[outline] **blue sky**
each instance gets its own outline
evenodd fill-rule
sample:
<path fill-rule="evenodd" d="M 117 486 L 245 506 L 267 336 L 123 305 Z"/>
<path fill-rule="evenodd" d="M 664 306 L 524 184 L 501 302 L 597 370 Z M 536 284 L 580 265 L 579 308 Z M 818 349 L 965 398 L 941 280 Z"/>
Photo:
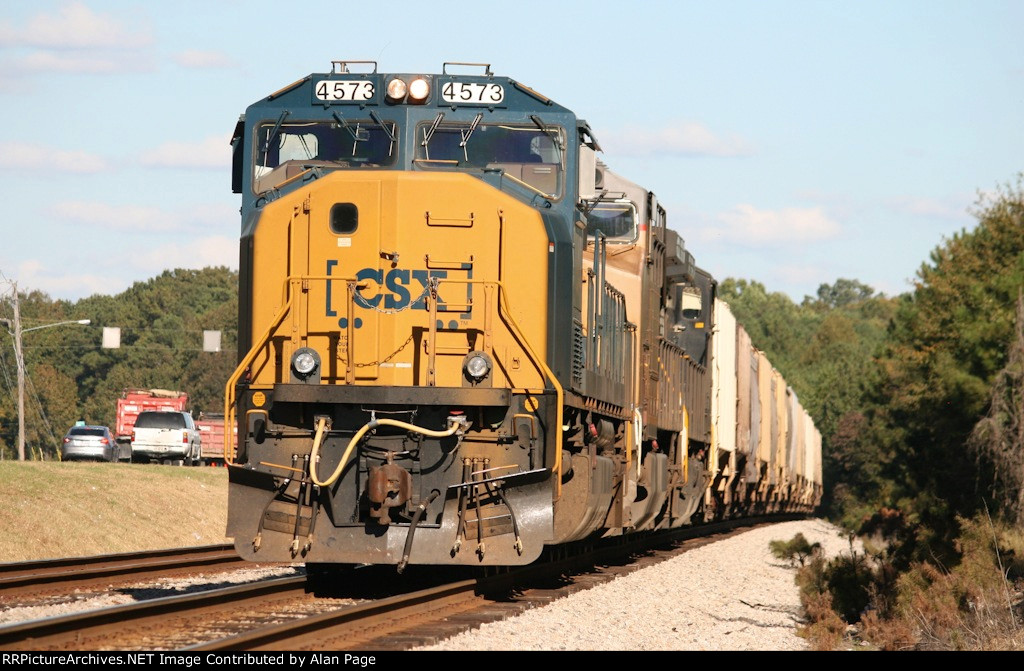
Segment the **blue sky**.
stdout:
<path fill-rule="evenodd" d="M 311 72 L 328 71 L 332 59 L 377 59 L 380 71 L 439 73 L 444 61 L 485 62 L 553 98 L 590 122 L 611 169 L 655 191 L 699 264 L 716 276 L 755 279 L 798 300 L 840 277 L 858 279 L 890 295 L 907 291 L 917 269 L 944 237 L 974 225 L 971 206 L 1024 169 L 1024 1 L 915 1 L 521 2 L 499 5 L 461 1 L 363 3 L 307 1 L 298 4 L 217 0 L 168 2 L 8 0 L 0 9 L 0 181 L 3 210 L 0 276 L 70 301 L 96 293 L 117 293 L 170 267 L 237 266 L 238 197 L 230 192 L 228 136 L 246 105 Z"/>

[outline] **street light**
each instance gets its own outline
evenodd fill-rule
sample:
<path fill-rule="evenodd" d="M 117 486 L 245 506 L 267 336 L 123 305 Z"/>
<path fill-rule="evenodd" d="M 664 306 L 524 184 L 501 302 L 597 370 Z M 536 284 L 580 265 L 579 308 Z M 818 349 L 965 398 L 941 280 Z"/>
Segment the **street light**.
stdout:
<path fill-rule="evenodd" d="M 19 422 L 18 445 L 18 461 L 25 461 L 24 391 L 25 387 L 25 370 L 22 346 L 22 334 L 31 331 L 71 324 L 87 325 L 91 323 L 90 319 L 63 321 L 24 329 L 21 328 L 20 312 L 17 295 L 17 290 L 15 286 L 14 293 L 14 320 L 0 319 L 0 325 L 3 325 L 14 338 L 18 381 L 18 418 Z"/>
<path fill-rule="evenodd" d="M 77 320 L 65 321 L 43 325 L 20 330 L 24 333 L 40 329 L 72 324 L 89 325 L 92 321 L 89 319 L 85 319 L 81 320 Z M 0 320 L 0 324 L 11 321 L 4 319 Z"/>

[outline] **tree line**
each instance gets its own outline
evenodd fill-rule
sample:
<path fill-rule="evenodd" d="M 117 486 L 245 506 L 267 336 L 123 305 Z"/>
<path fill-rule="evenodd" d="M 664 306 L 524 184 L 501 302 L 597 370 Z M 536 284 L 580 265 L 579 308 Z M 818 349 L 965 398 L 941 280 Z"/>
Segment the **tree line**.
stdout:
<path fill-rule="evenodd" d="M 889 299 L 855 280 L 841 280 L 797 304 L 754 283 L 731 281 L 722 284 L 737 313 L 789 379 L 822 430 L 827 514 L 863 539 L 864 550 L 826 559 L 817 553 L 799 569 L 797 579 L 809 622 L 802 632 L 815 647 L 829 650 L 851 635 L 882 649 L 1021 649 L 1024 623 L 1024 177 L 979 200 L 974 211 L 977 224 L 942 241 L 919 268 L 911 291 Z M 796 538 L 775 548 L 785 554 L 800 546 Z"/>
<path fill-rule="evenodd" d="M 237 273 L 223 267 L 198 270 L 172 270 L 135 285 L 115 296 L 96 295 L 76 301 L 54 300 L 38 290 L 20 294 L 20 311 L 24 329 L 69 320 L 90 319 L 92 324 L 48 328 L 24 334 L 23 347 L 27 374 L 26 393 L 26 450 L 38 458 L 55 458 L 63 435 L 77 421 L 114 427 L 116 399 L 128 388 L 158 388 L 179 390 L 189 394 L 191 411 L 223 412 L 223 385 L 233 370 L 237 356 Z M 0 348 L 0 450 L 4 459 L 16 454 L 18 424 L 15 355 L 9 335 Z M 217 330 L 222 332 L 221 352 L 203 352 L 202 331 Z M 121 347 L 114 349 L 101 348 L 103 326 L 121 328 Z M 12 318 L 13 308 L 9 294 L 0 301 L 0 318 Z"/>
<path fill-rule="evenodd" d="M 1024 176 L 979 200 L 974 209 L 977 225 L 942 241 L 918 269 L 912 291 L 888 298 L 855 279 L 841 279 L 796 303 L 784 294 L 769 292 L 761 283 L 730 279 L 723 282 L 719 293 L 790 383 L 823 434 L 823 465 L 828 513 L 855 530 L 882 509 L 898 511 L 915 536 L 913 552 L 933 557 L 952 552 L 959 518 L 985 510 L 997 512 L 1012 522 L 1024 522 L 1024 324 Z"/>

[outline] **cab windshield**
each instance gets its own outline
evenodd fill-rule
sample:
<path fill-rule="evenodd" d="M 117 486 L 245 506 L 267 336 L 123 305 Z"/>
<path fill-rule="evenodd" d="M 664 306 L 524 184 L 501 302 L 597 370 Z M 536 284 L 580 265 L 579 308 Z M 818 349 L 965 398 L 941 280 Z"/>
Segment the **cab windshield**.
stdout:
<path fill-rule="evenodd" d="M 599 230 L 609 242 L 620 243 L 631 243 L 636 241 L 638 236 L 637 225 L 637 212 L 633 203 L 627 200 L 616 200 L 614 201 L 591 201 L 587 216 L 586 235 L 593 238 Z"/>
<path fill-rule="evenodd" d="M 421 167 L 436 169 L 475 169 L 500 170 L 508 177 L 549 198 L 560 198 L 563 187 L 564 161 L 564 136 L 561 128 L 537 123 L 531 125 L 483 124 L 478 119 L 471 122 L 439 122 L 421 124 L 417 131 L 416 163 Z"/>
<path fill-rule="evenodd" d="M 273 187 L 313 166 L 349 168 L 358 167 L 370 168 L 391 166 L 395 161 L 397 154 L 397 132 L 395 123 L 375 119 L 351 120 L 342 117 L 327 121 L 268 123 L 260 125 L 257 130 L 254 173 L 254 190 L 258 193 Z"/>

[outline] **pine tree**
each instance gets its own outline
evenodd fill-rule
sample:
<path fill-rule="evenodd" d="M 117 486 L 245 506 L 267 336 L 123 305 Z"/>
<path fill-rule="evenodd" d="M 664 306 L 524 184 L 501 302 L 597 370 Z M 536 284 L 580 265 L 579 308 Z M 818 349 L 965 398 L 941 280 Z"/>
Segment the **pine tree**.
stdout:
<path fill-rule="evenodd" d="M 1005 515 L 1018 524 L 1024 523 L 1024 295 L 1018 293 L 1014 337 L 1008 349 L 1008 363 L 999 373 L 993 383 L 990 406 L 987 416 L 976 424 L 968 443 L 979 460 L 979 471 L 988 475 L 991 485 L 991 493 Z"/>

